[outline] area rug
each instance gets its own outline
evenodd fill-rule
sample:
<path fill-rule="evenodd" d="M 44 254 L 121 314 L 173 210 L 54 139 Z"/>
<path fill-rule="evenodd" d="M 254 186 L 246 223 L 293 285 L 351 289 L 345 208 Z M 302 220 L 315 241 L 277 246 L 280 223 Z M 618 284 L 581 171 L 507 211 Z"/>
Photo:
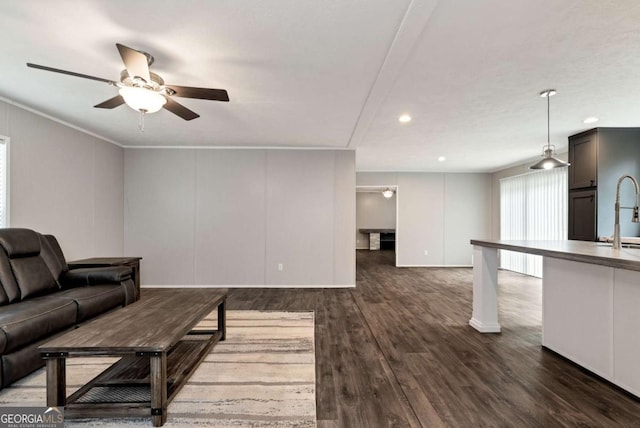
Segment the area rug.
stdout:
<path fill-rule="evenodd" d="M 227 311 L 227 339 L 215 345 L 187 383 L 169 406 L 166 427 L 316 427 L 315 385 L 314 314 L 309 312 Z M 46 403 L 45 384 L 45 370 L 41 369 L 0 392 L 0 406 L 42 406 Z M 111 358 L 72 358 L 67 361 L 68 395 L 106 368 L 115 360 Z M 150 418 L 113 418 L 109 419 L 69 419 L 64 422 L 66 427 L 152 427 Z M 215 328 L 217 311 L 213 311 L 198 327 Z"/>

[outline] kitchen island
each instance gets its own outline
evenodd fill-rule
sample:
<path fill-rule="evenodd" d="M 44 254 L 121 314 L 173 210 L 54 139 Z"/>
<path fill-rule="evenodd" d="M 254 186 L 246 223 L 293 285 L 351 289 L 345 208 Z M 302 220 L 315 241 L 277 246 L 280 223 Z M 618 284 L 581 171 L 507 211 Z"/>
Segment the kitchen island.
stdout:
<path fill-rule="evenodd" d="M 583 241 L 527 241 L 471 240 L 474 250 L 473 295 L 473 313 L 469 324 L 481 333 L 499 333 L 501 328 L 498 319 L 498 290 L 497 277 L 499 249 L 521 252 L 543 256 L 542 305 L 542 345 L 630 392 L 640 398 L 640 249 L 629 249 L 613 250 L 609 244 Z"/>

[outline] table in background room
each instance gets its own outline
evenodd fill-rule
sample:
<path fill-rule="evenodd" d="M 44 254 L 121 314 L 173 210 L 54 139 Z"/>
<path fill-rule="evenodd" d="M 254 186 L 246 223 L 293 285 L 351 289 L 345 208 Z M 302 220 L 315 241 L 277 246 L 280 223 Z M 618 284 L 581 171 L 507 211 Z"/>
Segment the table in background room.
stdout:
<path fill-rule="evenodd" d="M 395 229 L 359 229 L 359 233 L 368 234 L 369 236 L 369 250 L 373 250 L 388 249 L 395 250 Z"/>

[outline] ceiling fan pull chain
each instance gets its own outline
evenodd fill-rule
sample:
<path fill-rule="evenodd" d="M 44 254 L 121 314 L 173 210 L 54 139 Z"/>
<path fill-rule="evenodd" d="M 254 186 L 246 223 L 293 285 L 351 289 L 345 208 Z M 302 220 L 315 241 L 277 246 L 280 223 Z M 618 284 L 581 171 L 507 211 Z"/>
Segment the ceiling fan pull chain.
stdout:
<path fill-rule="evenodd" d="M 144 132 L 144 118 L 146 111 L 147 110 L 141 109 L 140 108 L 139 124 L 139 128 L 140 132 Z"/>

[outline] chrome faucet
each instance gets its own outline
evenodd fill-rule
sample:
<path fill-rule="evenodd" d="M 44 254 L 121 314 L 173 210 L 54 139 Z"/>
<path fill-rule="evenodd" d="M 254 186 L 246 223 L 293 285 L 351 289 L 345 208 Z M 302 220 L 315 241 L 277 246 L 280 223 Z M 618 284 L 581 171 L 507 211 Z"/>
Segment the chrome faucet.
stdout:
<path fill-rule="evenodd" d="M 627 178 L 631 180 L 635 189 L 635 203 L 633 208 L 633 213 L 632 222 L 636 223 L 640 223 L 638 201 L 640 190 L 637 180 L 633 177 L 629 175 L 623 175 L 618 180 L 617 185 L 615 205 L 615 215 L 614 234 L 612 248 L 615 249 L 621 249 L 620 226 L 619 222 L 620 202 L 620 186 L 624 179 Z M 630 207 L 621 207 L 625 209 Z"/>

